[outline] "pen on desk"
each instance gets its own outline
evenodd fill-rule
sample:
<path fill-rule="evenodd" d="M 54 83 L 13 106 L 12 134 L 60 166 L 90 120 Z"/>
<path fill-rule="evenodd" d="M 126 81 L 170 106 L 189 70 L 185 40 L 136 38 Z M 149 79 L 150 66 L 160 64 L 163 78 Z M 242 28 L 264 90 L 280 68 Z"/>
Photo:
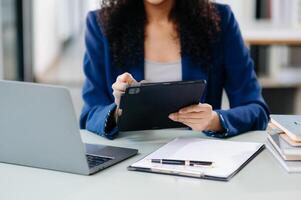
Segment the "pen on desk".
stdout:
<path fill-rule="evenodd" d="M 213 165 L 213 162 L 209 161 L 200 161 L 184 160 L 180 160 L 164 159 L 151 159 L 152 164 L 153 163 L 160 164 L 177 165 L 192 166 L 207 166 L 209 167 Z"/>

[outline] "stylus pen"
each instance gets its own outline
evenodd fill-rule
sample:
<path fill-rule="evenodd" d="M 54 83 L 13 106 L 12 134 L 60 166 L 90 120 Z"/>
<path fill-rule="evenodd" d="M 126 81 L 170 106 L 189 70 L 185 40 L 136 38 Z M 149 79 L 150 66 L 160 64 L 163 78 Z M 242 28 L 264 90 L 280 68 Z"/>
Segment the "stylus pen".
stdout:
<path fill-rule="evenodd" d="M 193 166 L 212 166 L 213 164 L 213 162 L 209 161 L 201 161 L 185 160 L 180 160 L 164 159 L 152 159 L 151 162 L 154 163 L 159 164 L 176 165 Z"/>

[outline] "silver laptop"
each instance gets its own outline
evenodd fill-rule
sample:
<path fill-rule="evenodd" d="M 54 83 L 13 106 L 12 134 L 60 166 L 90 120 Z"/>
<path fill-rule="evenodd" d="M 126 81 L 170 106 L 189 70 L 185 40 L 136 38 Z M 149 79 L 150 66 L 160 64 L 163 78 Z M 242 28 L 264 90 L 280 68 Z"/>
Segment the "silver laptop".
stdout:
<path fill-rule="evenodd" d="M 124 160 L 137 154 L 138 150 L 133 149 L 87 144 L 83 144 L 81 139 L 77 120 L 75 114 L 69 91 L 65 88 L 26 83 L 4 81 L 0 81 L 0 162 L 47 169 L 86 175 L 90 175 Z"/>

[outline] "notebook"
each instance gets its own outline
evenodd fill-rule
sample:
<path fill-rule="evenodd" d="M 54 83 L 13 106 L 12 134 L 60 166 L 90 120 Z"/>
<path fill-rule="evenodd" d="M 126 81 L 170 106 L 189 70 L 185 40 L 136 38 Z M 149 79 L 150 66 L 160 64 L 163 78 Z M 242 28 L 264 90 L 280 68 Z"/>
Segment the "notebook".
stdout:
<path fill-rule="evenodd" d="M 300 173 L 301 171 L 301 162 L 299 161 L 287 161 L 283 160 L 279 153 L 276 151 L 272 144 L 268 141 L 267 140 L 266 146 L 267 148 L 272 154 L 280 163 L 285 170 L 290 173 Z"/>
<path fill-rule="evenodd" d="M 290 138 L 298 142 L 301 142 L 301 115 L 271 115 L 271 122 L 279 128 L 283 130 Z"/>
<path fill-rule="evenodd" d="M 279 134 L 281 138 L 285 141 L 290 145 L 294 147 L 301 147 L 301 142 L 297 142 L 297 141 L 291 139 L 283 130 L 279 128 L 275 125 L 272 123 L 270 123 L 268 127 L 267 131 L 269 135 L 277 135 Z"/>
<path fill-rule="evenodd" d="M 228 181 L 244 167 L 249 162 L 264 149 L 264 144 L 245 142 L 237 142 L 217 140 L 213 140 L 194 138 L 177 138 L 151 154 L 128 167 L 129 170 L 135 171 L 150 172 L 154 173 L 167 174 L 199 178 L 224 181 Z M 198 167 L 158 164 L 150 162 L 154 159 L 189 160 L 204 161 L 209 161 L 213 162 L 212 167 Z"/>
<path fill-rule="evenodd" d="M 268 139 L 269 141 L 278 152 L 284 160 L 300 160 L 301 162 L 301 147 L 296 147 L 292 146 L 284 139 L 283 135 L 287 135 L 283 133 L 281 134 L 276 134 L 268 135 Z"/>

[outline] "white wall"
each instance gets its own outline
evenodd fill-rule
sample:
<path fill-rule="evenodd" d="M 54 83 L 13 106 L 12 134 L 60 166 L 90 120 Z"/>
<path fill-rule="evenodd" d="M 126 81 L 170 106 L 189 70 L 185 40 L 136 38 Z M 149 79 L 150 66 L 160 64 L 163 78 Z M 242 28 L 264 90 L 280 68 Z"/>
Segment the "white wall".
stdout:
<path fill-rule="evenodd" d="M 78 35 L 82 27 L 83 26 L 81 22 L 83 21 L 80 13 L 82 4 L 87 0 L 33 0 L 33 28 L 34 50 L 34 73 L 39 76 L 47 71 L 55 62 L 59 58 L 62 48 L 63 43 L 68 39 L 74 36 Z"/>
<path fill-rule="evenodd" d="M 99 8 L 101 3 L 101 1 L 99 0 L 88 0 L 87 3 L 87 10 L 94 10 Z"/>
<path fill-rule="evenodd" d="M 66 25 L 66 24 L 70 24 L 72 23 L 69 16 L 71 15 L 70 7 L 69 9 L 70 2 L 67 0 L 62 0 L 57 11 L 58 16 L 56 20 L 57 22 L 59 38 L 63 41 L 67 39 L 72 35 L 72 31 L 71 26 Z"/>
<path fill-rule="evenodd" d="M 80 33 L 81 32 L 84 20 L 82 15 L 83 15 L 82 11 L 84 10 L 83 6 L 86 0 L 61 0 L 56 11 L 58 15 L 57 19 L 57 23 L 59 36 L 62 42 L 66 41 L 69 38 Z"/>
<path fill-rule="evenodd" d="M 55 12 L 57 8 L 57 0 L 34 0 L 33 9 L 33 27 L 34 49 L 34 70 L 35 74 L 39 74 L 44 73 L 47 69 L 54 61 L 58 55 L 60 51 L 61 46 L 58 35 L 57 22 L 56 24 L 57 17 L 57 13 Z"/>
<path fill-rule="evenodd" d="M 256 1 L 254 0 L 215 0 L 215 2 L 222 3 L 230 5 L 241 27 L 247 26 L 254 21 L 255 11 L 255 6 Z"/>

